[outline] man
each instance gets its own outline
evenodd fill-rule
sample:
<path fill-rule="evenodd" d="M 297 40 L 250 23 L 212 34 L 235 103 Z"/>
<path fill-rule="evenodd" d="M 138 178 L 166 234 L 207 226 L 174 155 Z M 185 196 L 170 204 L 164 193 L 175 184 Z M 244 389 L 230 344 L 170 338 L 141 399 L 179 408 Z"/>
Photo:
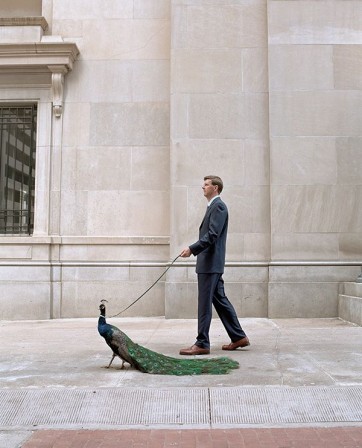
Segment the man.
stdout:
<path fill-rule="evenodd" d="M 220 197 L 224 184 L 219 176 L 205 176 L 202 188 L 208 203 L 208 208 L 199 229 L 199 240 L 181 251 L 180 257 L 197 256 L 196 271 L 198 278 L 198 334 L 195 344 L 188 348 L 180 349 L 180 355 L 204 355 L 210 353 L 209 331 L 212 317 L 212 306 L 213 304 L 231 340 L 230 344 L 221 346 L 223 350 L 233 350 L 250 345 L 249 340 L 240 325 L 234 308 L 225 295 L 222 275 L 224 271 L 228 218 L 228 209 Z"/>

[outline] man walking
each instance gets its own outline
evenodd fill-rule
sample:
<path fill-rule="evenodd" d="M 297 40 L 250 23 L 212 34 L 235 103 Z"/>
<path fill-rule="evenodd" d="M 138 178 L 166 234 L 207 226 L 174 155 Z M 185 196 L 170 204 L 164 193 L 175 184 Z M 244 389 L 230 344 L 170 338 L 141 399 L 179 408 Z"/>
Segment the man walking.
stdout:
<path fill-rule="evenodd" d="M 201 355 L 210 353 L 209 331 L 212 317 L 212 306 L 213 304 L 232 342 L 222 346 L 222 350 L 233 350 L 251 345 L 239 322 L 234 308 L 224 293 L 224 283 L 222 276 L 224 271 L 228 220 L 228 211 L 226 205 L 220 197 L 224 184 L 219 176 L 205 176 L 202 188 L 208 203 L 207 211 L 199 229 L 199 240 L 181 251 L 180 257 L 197 256 L 196 271 L 198 278 L 198 334 L 195 344 L 188 348 L 180 349 L 180 355 Z"/>

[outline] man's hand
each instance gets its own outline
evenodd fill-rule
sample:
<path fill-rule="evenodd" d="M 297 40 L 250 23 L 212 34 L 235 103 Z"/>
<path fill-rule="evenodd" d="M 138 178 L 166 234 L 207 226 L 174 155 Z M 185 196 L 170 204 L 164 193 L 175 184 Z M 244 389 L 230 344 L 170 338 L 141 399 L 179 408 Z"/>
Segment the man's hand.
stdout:
<path fill-rule="evenodd" d="M 185 258 L 186 257 L 190 257 L 191 255 L 191 251 L 189 247 L 185 248 L 181 251 L 180 256 Z"/>

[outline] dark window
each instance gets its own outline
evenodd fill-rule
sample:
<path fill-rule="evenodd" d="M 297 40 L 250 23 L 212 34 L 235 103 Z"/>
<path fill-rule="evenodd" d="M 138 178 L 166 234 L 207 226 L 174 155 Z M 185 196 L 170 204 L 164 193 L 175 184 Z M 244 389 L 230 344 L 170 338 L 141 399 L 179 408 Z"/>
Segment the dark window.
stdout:
<path fill-rule="evenodd" d="M 0 106 L 0 234 L 32 234 L 33 230 L 34 214 L 35 159 L 36 147 L 36 117 L 37 111 L 35 105 L 18 107 L 8 107 Z"/>

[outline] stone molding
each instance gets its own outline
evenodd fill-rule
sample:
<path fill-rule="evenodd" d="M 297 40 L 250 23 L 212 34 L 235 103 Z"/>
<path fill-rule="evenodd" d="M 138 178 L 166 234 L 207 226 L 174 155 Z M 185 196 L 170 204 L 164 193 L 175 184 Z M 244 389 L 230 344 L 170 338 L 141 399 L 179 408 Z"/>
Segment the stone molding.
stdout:
<path fill-rule="evenodd" d="M 169 245 L 171 239 L 167 236 L 128 236 L 122 237 L 88 236 L 83 237 L 79 236 L 4 236 L 0 236 L 0 244 L 47 244 L 70 245 Z"/>
<path fill-rule="evenodd" d="M 4 17 L 6 18 L 2 17 L 0 19 L 0 26 L 40 26 L 43 30 L 44 31 L 48 28 L 48 24 L 45 18 L 43 17 L 8 17 L 10 18 Z"/>
<path fill-rule="evenodd" d="M 39 71 L 39 69 L 52 74 L 51 81 L 51 88 L 54 114 L 57 119 L 62 115 L 63 97 L 63 92 L 64 78 L 65 74 L 72 70 L 73 64 L 79 53 L 78 46 L 74 43 L 48 41 L 50 42 L 22 43 L 16 43 L 0 44 L 0 72 L 8 72 L 10 68 L 14 73 L 22 72 L 25 68 L 29 71 L 32 69 Z"/>

